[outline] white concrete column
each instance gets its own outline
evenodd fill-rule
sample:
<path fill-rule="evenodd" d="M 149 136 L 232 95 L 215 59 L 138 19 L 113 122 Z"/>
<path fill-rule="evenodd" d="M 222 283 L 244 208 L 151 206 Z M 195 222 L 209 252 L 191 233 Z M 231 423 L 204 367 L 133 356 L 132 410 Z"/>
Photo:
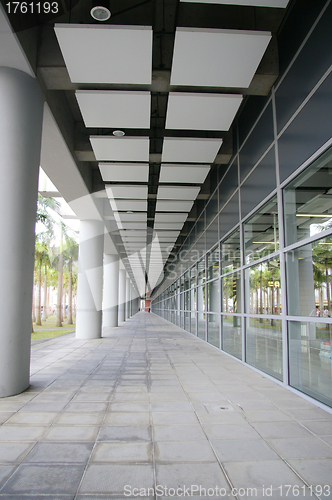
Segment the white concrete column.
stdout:
<path fill-rule="evenodd" d="M 130 314 L 130 304 L 131 288 L 131 284 L 130 279 L 128 276 L 126 279 L 126 315 L 126 319 L 129 319 L 131 315 Z"/>
<path fill-rule="evenodd" d="M 114 327 L 118 326 L 118 298 L 119 276 L 119 255 L 104 254 L 104 281 L 103 304 L 103 327 Z"/>
<path fill-rule="evenodd" d="M 10 68 L 0 67 L 0 150 L 1 154 L 0 169 L 1 176 L 0 191 L 0 233 L 2 237 L 0 253 L 0 310 L 1 320 L 0 343 L 0 397 L 12 396 L 25 390 L 29 385 L 30 352 L 31 340 L 31 321 L 34 257 L 36 208 L 38 184 L 38 175 L 40 160 L 43 108 L 44 100 L 37 81 L 24 72 Z"/>
<path fill-rule="evenodd" d="M 102 309 L 103 267 L 104 231 L 104 225 L 102 221 L 94 220 L 80 221 L 79 261 L 77 295 L 77 309 L 76 332 L 76 337 L 80 339 L 92 339 L 101 337 Z"/>
<path fill-rule="evenodd" d="M 119 281 L 118 298 L 119 296 L 118 302 L 119 306 L 118 307 L 118 320 L 119 324 L 125 321 L 125 314 L 126 292 L 126 273 L 125 269 L 120 269 L 119 272 Z"/>

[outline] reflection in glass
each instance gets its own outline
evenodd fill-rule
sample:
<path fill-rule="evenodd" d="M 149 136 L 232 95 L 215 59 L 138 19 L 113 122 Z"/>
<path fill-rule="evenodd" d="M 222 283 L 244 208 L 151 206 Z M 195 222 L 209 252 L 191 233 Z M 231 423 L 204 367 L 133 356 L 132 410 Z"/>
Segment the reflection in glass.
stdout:
<path fill-rule="evenodd" d="M 203 257 L 198 263 L 197 283 L 198 285 L 202 284 L 206 277 L 205 270 L 205 257 Z"/>
<path fill-rule="evenodd" d="M 208 292 L 208 309 L 206 309 L 210 312 L 219 312 L 220 310 L 220 290 L 219 279 L 217 279 L 207 284 Z"/>
<path fill-rule="evenodd" d="M 204 284 L 203 286 L 197 287 L 197 310 L 203 312 L 201 311 L 205 311 L 205 291 L 206 289 Z"/>
<path fill-rule="evenodd" d="M 181 293 L 180 296 L 180 309 L 181 311 L 184 310 L 184 293 Z"/>
<path fill-rule="evenodd" d="M 270 320 L 266 318 L 246 318 L 246 359 L 247 363 L 282 381 L 283 370 L 282 357 L 282 324 L 281 320 Z"/>
<path fill-rule="evenodd" d="M 290 385 L 327 405 L 332 406 L 332 390 L 331 347 L 332 325 L 325 323 L 302 322 L 288 321 L 289 339 L 289 353 Z"/>
<path fill-rule="evenodd" d="M 324 230 L 332 226 L 332 148 L 320 157 L 302 173 L 283 189 L 285 221 L 285 241 L 287 246 Z"/>
<path fill-rule="evenodd" d="M 278 216 L 277 196 L 275 196 L 243 224 L 244 232 L 244 242 L 245 262 L 248 264 L 272 253 L 279 249 Z"/>
<path fill-rule="evenodd" d="M 241 322 L 241 318 L 237 316 L 227 315 L 221 315 L 222 327 L 222 349 L 226 352 L 242 360 L 242 339 Z"/>
<path fill-rule="evenodd" d="M 221 244 L 220 256 L 221 264 L 221 274 L 226 274 L 224 273 L 230 272 L 240 267 L 241 263 L 240 238 L 240 231 L 241 230 L 237 229 L 225 240 Z"/>
<path fill-rule="evenodd" d="M 206 317 L 205 313 L 203 314 L 197 313 L 197 319 L 198 333 L 197 335 L 200 339 L 205 340 L 206 340 L 206 333 L 205 329 L 206 325 Z"/>
<path fill-rule="evenodd" d="M 281 297 L 280 274 L 280 262 L 279 258 L 274 258 L 251 267 L 245 270 L 246 310 L 252 314 L 273 314 L 277 315 L 281 314 Z"/>
<path fill-rule="evenodd" d="M 190 273 L 191 287 L 197 286 L 196 285 L 197 269 L 195 264 L 190 270 Z"/>
<path fill-rule="evenodd" d="M 332 295 L 332 238 L 331 236 L 299 248 L 286 254 L 286 263 L 288 294 L 288 314 L 293 315 L 327 317 L 331 317 L 332 311 L 331 307 Z"/>
<path fill-rule="evenodd" d="M 219 247 L 217 246 L 208 254 L 207 258 L 208 272 L 208 280 L 213 279 L 219 276 Z"/>
<path fill-rule="evenodd" d="M 190 322 L 190 331 L 192 334 L 197 335 L 196 320 L 196 313 L 192 311 L 191 313 Z"/>
<path fill-rule="evenodd" d="M 217 314 L 208 314 L 207 317 L 207 341 L 214 346 L 220 348 L 220 343 L 219 322 L 219 315 Z"/>
<path fill-rule="evenodd" d="M 185 294 L 185 309 L 186 311 L 190 311 L 191 310 L 190 303 L 191 291 L 186 291 Z"/>
<path fill-rule="evenodd" d="M 191 314 L 190 311 L 186 311 L 184 314 L 184 329 L 189 332 L 190 332 L 190 318 Z"/>
<path fill-rule="evenodd" d="M 188 290 L 190 287 L 190 272 L 188 271 L 184 274 L 185 290 Z"/>
<path fill-rule="evenodd" d="M 228 313 L 236 313 L 241 312 L 241 273 L 237 272 L 226 276 L 222 280 L 222 311 Z"/>
<path fill-rule="evenodd" d="M 190 293 L 191 297 L 190 298 L 191 306 L 191 310 L 193 311 L 197 311 L 197 305 L 196 296 L 197 298 L 196 288 L 192 289 L 191 289 L 189 293 Z"/>
<path fill-rule="evenodd" d="M 184 290 L 184 276 L 183 274 L 180 278 L 180 291 L 183 292 Z"/>

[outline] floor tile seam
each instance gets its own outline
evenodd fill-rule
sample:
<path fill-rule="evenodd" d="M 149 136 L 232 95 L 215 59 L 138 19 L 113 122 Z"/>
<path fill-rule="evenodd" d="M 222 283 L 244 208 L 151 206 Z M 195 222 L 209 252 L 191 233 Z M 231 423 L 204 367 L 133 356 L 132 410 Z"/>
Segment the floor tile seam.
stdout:
<path fill-rule="evenodd" d="M 151 366 L 151 356 L 147 345 L 146 348 L 146 358 L 148 362 L 148 378 L 149 384 L 148 388 L 149 400 L 149 420 L 151 428 L 152 450 L 152 460 L 153 480 L 154 494 L 153 499 L 157 500 L 156 492 L 157 490 L 157 479 L 156 462 L 155 437 L 154 424 L 152 414 L 152 406 L 153 402 L 152 402 L 150 397 L 152 384 L 153 380 L 152 381 Z"/>
<path fill-rule="evenodd" d="M 332 443 L 330 444 L 325 441 L 324 442 L 323 436 L 320 436 L 313 431 L 308 428 L 303 422 L 301 422 L 295 417 L 291 414 L 287 412 L 287 409 L 285 410 L 280 409 L 277 405 L 272 402 L 274 401 L 272 401 L 266 397 L 265 399 L 268 401 L 280 411 L 281 411 L 291 418 L 292 420 L 303 428 L 307 431 L 314 437 L 317 439 L 318 439 L 332 448 Z M 319 420 L 314 420 L 317 421 L 321 421 Z"/>
<path fill-rule="evenodd" d="M 81 487 L 85 478 L 87 471 L 92 461 L 91 461 L 93 453 L 97 445 L 99 436 L 104 422 L 105 422 L 106 416 L 108 412 L 119 381 L 119 379 L 124 368 L 125 362 L 128 357 L 130 349 L 131 341 L 129 347 L 126 353 L 122 362 L 120 372 L 112 391 L 109 402 L 108 401 L 106 409 L 104 412 L 103 420 L 99 427 L 92 450 L 91 450 L 89 458 L 86 463 L 80 480 L 75 493 L 72 500 L 76 500 L 80 492 Z M 115 345 L 119 343 L 121 337 L 118 337 Z"/>
<path fill-rule="evenodd" d="M 273 445 L 273 444 L 268 441 L 266 437 L 265 439 L 256 428 L 253 426 L 251 422 L 247 420 L 246 416 L 244 414 L 244 417 L 247 422 L 256 433 L 262 438 L 269 448 L 271 448 L 278 456 L 281 461 L 299 478 L 304 484 L 307 488 L 311 488 L 308 482 L 302 477 L 300 473 L 295 470 L 291 465 L 286 458 L 283 457 L 280 453 Z M 320 497 L 314 494 L 314 497 L 320 500 Z"/>
<path fill-rule="evenodd" d="M 28 453 L 20 463 L 10 475 L 0 489 L 0 494 L 3 489 L 7 484 L 9 480 L 13 477 L 17 470 L 20 466 L 25 465 L 25 462 L 29 456 L 36 447 L 42 440 L 45 435 L 49 430 L 56 422 L 61 415 L 65 410 L 65 409 L 69 404 L 71 401 L 70 399 L 69 401 L 60 412 L 56 412 L 60 414 L 59 415 L 55 420 L 56 421 L 52 422 L 47 426 L 45 426 L 45 430 L 38 439 L 34 440 L 34 445 Z M 84 385 L 84 380 L 80 386 Z M 36 394 L 40 394 L 44 391 L 42 391 Z"/>
<path fill-rule="evenodd" d="M 57 359 L 50 363 L 46 363 L 48 364 L 42 368 L 41 368 L 33 373 L 33 377 L 34 376 L 42 371 L 46 368 L 46 366 L 49 367 L 62 360 L 67 356 L 68 356 L 68 353 L 67 353 L 62 356 L 57 358 Z M 72 351 L 74 352 L 81 348 L 83 346 L 78 346 Z M 80 359 L 80 360 L 84 358 L 88 353 L 84 353 Z M 31 368 L 33 368 L 33 364 L 32 362 Z M 46 356 L 50 354 L 50 353 L 48 354 L 44 356 Z M 93 349 L 92 349 L 93 351 L 96 347 Z M 42 357 L 38 358 L 41 359 L 41 358 Z M 71 352 L 70 354 L 72 354 Z M 56 380 L 55 378 L 54 380 Z"/>
<path fill-rule="evenodd" d="M 205 435 L 206 439 L 210 446 L 215 456 L 217 462 L 222 472 L 231 491 L 235 490 L 234 489 L 234 486 L 224 466 L 220 460 L 205 430 L 195 409 L 184 387 L 183 387 L 181 379 L 177 376 L 180 384 L 183 389 L 183 390 L 186 395 L 187 399 L 191 406 L 200 426 L 202 431 Z M 237 496 L 233 496 L 238 500 L 240 500 Z M 171 361 L 171 360 L 169 360 L 171 365 L 172 367 L 173 365 Z M 168 356 L 166 351 L 165 350 L 166 356 Z M 177 375 L 176 371 L 175 372 Z"/>
<path fill-rule="evenodd" d="M 239 376 L 231 372 L 228 368 L 223 366 L 221 362 L 217 361 L 217 364 L 223 367 L 232 377 L 233 378 L 238 379 L 241 384 L 245 384 L 245 386 L 249 388 L 250 386 L 243 381 Z M 234 406 L 233 404 L 229 399 L 222 391 L 222 390 L 217 387 L 214 382 L 210 377 L 209 375 L 205 374 L 203 370 L 194 362 L 196 365 L 209 380 L 217 389 L 229 402 L 232 406 Z M 281 411 L 287 415 L 287 413 L 283 410 L 279 408 L 270 400 L 264 395 L 260 394 L 256 389 L 252 388 L 250 389 L 253 390 L 259 395 L 264 397 L 264 399 L 268 401 L 280 411 Z M 209 344 L 209 347 L 213 347 L 211 348 L 217 349 L 218 354 L 224 354 L 222 350 L 213 346 Z M 236 359 L 233 361 L 238 362 L 240 361 L 240 365 L 247 366 L 242 363 L 241 364 L 241 360 L 236 360 Z M 244 411 L 240 404 L 236 404 L 242 409 L 240 410 Z M 207 351 L 206 355 L 211 358 L 211 357 Z M 296 420 L 293 416 L 292 418 L 296 421 Z"/>
<path fill-rule="evenodd" d="M 245 415 L 243 415 L 248 424 L 257 432 L 266 443 L 279 457 L 299 478 L 308 488 L 310 485 L 301 476 L 280 454 L 270 443 L 266 441 L 262 435 L 254 428 L 250 421 L 249 422 Z M 221 464 L 221 460 L 220 462 L 219 459 L 215 450 L 207 435 L 206 435 L 211 447 L 213 450 L 216 456 L 219 463 Z M 201 423 L 200 419 L 195 409 L 194 410 L 199 421 L 202 427 L 203 432 L 206 434 L 202 424 Z M 238 376 L 232 373 L 228 370 L 227 370 L 231 375 L 237 377 L 235 378 L 239 378 Z M 228 397 L 223 394 L 230 403 L 233 407 L 233 405 L 231 402 Z M 204 375 L 210 380 L 211 380 L 209 376 L 208 376 L 201 370 Z M 269 399 L 264 396 L 269 402 L 271 402 Z M 306 427 L 302 425 L 306 430 L 310 430 L 306 428 Z M 244 411 L 239 404 L 238 406 Z M 254 389 L 259 395 L 260 393 Z M 224 470 L 224 468 L 222 465 L 222 469 Z M 200 369 L 198 365 L 196 366 Z M 314 432 L 312 434 L 315 436 Z M 226 477 L 228 477 L 227 474 Z M 315 497 L 318 498 L 320 497 Z"/>

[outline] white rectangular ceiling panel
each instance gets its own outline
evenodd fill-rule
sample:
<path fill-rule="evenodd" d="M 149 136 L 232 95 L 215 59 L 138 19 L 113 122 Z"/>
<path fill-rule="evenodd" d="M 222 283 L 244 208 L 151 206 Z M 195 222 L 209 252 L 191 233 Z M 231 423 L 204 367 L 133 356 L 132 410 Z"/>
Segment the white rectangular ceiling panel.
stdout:
<path fill-rule="evenodd" d="M 143 200 L 147 198 L 148 190 L 148 186 L 126 185 L 114 185 L 110 186 L 106 186 L 107 196 L 112 199 L 128 199 L 132 200 L 136 199 L 138 200 L 143 199 Z"/>
<path fill-rule="evenodd" d="M 156 207 L 156 212 L 185 212 L 189 213 L 193 205 L 194 201 L 177 201 L 161 200 L 157 200 Z"/>
<path fill-rule="evenodd" d="M 210 165 L 182 165 L 162 164 L 161 167 L 159 182 L 162 183 L 182 183 L 203 184 L 208 174 L 210 169 Z"/>
<path fill-rule="evenodd" d="M 169 162 L 174 163 L 213 163 L 218 152 L 222 144 L 222 139 L 206 139 L 198 138 L 194 139 L 165 137 L 163 145 L 162 158 L 162 162 L 167 163 Z"/>
<path fill-rule="evenodd" d="M 195 200 L 200 190 L 200 187 L 180 186 L 159 186 L 158 190 L 157 199 L 160 200 L 164 199 L 165 200 Z"/>
<path fill-rule="evenodd" d="M 149 163 L 142 164 L 110 163 L 99 163 L 99 167 L 102 177 L 105 182 L 148 182 L 149 170 Z"/>
<path fill-rule="evenodd" d="M 178 28 L 176 32 L 171 79 L 171 85 L 181 85 L 200 86 L 245 88 L 249 87 L 251 81 L 271 39 L 271 32 L 251 31 L 219 30 L 210 30 L 198 28 Z"/>
<path fill-rule="evenodd" d="M 281 8 L 285 8 L 289 2 L 289 0 L 179 0 L 185 2 L 196 3 L 219 4 L 236 5 L 251 6 L 272 7 Z"/>
<path fill-rule="evenodd" d="M 76 96 L 86 127 L 125 128 L 144 128 L 149 129 L 150 125 L 150 105 L 151 101 L 150 92 L 134 92 L 78 90 Z"/>
<path fill-rule="evenodd" d="M 155 216 L 155 223 L 167 223 L 180 222 L 184 223 L 187 219 L 188 213 L 156 213 Z"/>
<path fill-rule="evenodd" d="M 243 98 L 241 95 L 209 94 L 180 93 L 170 92 L 168 101 L 166 123 L 166 129 L 204 130 L 217 131 L 228 131 L 238 110 Z"/>
<path fill-rule="evenodd" d="M 147 201 L 141 200 L 124 200 L 114 199 L 110 198 L 110 203 L 113 211 L 122 211 L 126 212 L 137 211 L 146 212 L 147 210 Z"/>
<path fill-rule="evenodd" d="M 152 74 L 152 28 L 145 26 L 86 25 L 64 24 L 56 24 L 54 29 L 66 64 L 71 81 L 75 83 L 96 83 L 151 84 Z"/>
<path fill-rule="evenodd" d="M 154 227 L 155 230 L 181 230 L 184 224 L 185 223 L 169 223 L 155 222 Z M 161 234 L 163 233 L 158 233 Z"/>
<path fill-rule="evenodd" d="M 149 162 L 149 137 L 122 137 L 120 138 L 112 136 L 90 136 L 90 141 L 97 161 L 132 162 Z"/>
<path fill-rule="evenodd" d="M 128 222 L 146 222 L 147 220 L 147 213 L 142 213 L 138 212 L 134 213 L 128 213 L 118 212 L 114 215 L 117 215 L 118 219 L 123 223 Z"/>
<path fill-rule="evenodd" d="M 147 226 L 146 223 L 142 222 L 122 222 L 122 226 L 124 230 L 129 229 L 146 229 Z"/>

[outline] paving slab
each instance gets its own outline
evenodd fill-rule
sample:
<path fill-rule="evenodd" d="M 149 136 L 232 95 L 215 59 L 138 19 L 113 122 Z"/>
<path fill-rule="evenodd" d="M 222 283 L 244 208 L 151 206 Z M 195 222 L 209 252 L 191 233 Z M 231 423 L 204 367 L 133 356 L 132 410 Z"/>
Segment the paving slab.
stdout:
<path fill-rule="evenodd" d="M 141 312 L 116 328 L 106 328 L 102 339 L 78 340 L 71 334 L 32 345 L 31 386 L 23 394 L 0 400 L 0 500 L 121 500 L 142 497 L 148 500 L 165 500 L 170 498 L 170 488 L 192 488 L 193 498 L 203 500 L 222 498 L 213 488 L 223 488 L 224 497 L 233 498 L 231 488 L 243 488 L 236 499 L 245 498 L 315 498 L 308 487 L 330 486 L 332 475 L 332 414 L 328 412 L 177 327 L 154 315 Z M 171 496 L 175 499 L 184 498 L 174 490 Z M 324 489 L 321 498 L 331 498 Z M 291 490 L 279 489 L 288 484 Z M 165 489 L 156 492 L 157 485 Z"/>

